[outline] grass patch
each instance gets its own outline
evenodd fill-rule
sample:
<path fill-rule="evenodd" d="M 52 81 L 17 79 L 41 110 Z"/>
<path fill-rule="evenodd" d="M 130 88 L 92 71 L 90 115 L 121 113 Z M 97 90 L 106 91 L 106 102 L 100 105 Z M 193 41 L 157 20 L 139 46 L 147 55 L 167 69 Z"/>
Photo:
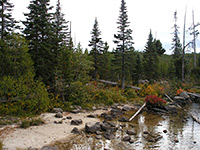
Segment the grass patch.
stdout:
<path fill-rule="evenodd" d="M 20 126 L 20 128 L 25 128 L 25 129 L 31 126 L 38 126 L 44 124 L 44 121 L 40 118 L 35 119 L 29 118 L 31 119 L 26 119 L 22 120 L 22 122 Z"/>
<path fill-rule="evenodd" d="M 19 119 L 15 117 L 9 116 L 0 116 L 0 125 L 11 125 L 16 123 L 19 122 Z"/>

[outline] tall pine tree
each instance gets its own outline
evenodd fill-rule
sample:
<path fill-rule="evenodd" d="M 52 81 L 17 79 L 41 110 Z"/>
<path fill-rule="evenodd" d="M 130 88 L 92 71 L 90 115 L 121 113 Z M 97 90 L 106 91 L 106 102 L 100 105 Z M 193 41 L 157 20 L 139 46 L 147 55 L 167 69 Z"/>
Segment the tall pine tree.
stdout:
<path fill-rule="evenodd" d="M 12 11 L 14 6 L 13 4 L 8 1 L 10 0 L 1 0 L 0 3 L 0 35 L 1 39 L 4 39 L 6 35 L 7 35 L 13 31 L 15 27 L 16 29 L 18 26 L 16 25 L 17 21 L 16 22 L 14 18 L 12 18 Z"/>
<path fill-rule="evenodd" d="M 130 49 L 132 49 L 133 42 L 132 41 L 132 35 L 131 37 L 132 31 L 129 27 L 130 22 L 128 20 L 127 9 L 125 0 L 121 0 L 120 14 L 119 17 L 117 24 L 119 25 L 117 34 L 114 34 L 114 39 L 115 37 L 114 43 L 117 44 L 116 53 L 116 61 L 121 61 L 121 63 L 117 62 L 120 64 L 121 68 L 122 89 L 126 88 L 125 87 L 125 58 L 126 52 L 130 51 Z"/>
<path fill-rule="evenodd" d="M 144 56 L 144 70 L 145 76 L 148 80 L 152 80 L 157 78 L 158 76 L 158 56 L 156 47 L 151 30 L 150 31 L 147 43 L 145 47 Z"/>
<path fill-rule="evenodd" d="M 54 56 L 52 41 L 54 38 L 52 22 L 52 14 L 48 12 L 53 8 L 51 6 L 50 8 L 49 0 L 32 0 L 29 5 L 28 8 L 30 12 L 25 14 L 26 18 L 26 21 L 22 21 L 25 26 L 24 33 L 26 38 L 29 42 L 29 47 L 31 56 L 34 63 L 35 68 L 36 72 L 36 77 L 42 77 L 43 80 L 46 85 L 52 85 L 52 84 L 54 80 L 55 60 L 55 54 Z"/>
<path fill-rule="evenodd" d="M 99 25 L 97 19 L 98 18 L 95 18 L 95 22 L 91 33 L 92 37 L 90 42 L 89 40 L 89 46 L 93 48 L 92 49 L 90 53 L 92 55 L 94 62 L 94 67 L 95 69 L 93 75 L 92 75 L 95 80 L 97 80 L 98 70 L 99 60 L 100 62 L 99 57 L 99 55 L 102 53 L 103 49 L 103 42 L 100 36 L 101 34 L 101 30 L 100 32 Z"/>

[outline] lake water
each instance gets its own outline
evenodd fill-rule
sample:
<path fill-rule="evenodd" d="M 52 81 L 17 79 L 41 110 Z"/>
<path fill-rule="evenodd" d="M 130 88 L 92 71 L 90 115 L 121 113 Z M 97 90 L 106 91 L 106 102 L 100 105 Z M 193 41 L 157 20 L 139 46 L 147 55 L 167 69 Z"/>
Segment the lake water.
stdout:
<path fill-rule="evenodd" d="M 200 104 L 192 103 L 184 107 L 184 112 L 182 108 L 178 114 L 157 115 L 149 112 L 144 112 L 139 115 L 130 122 L 128 123 L 121 123 L 116 120 L 114 122 L 120 125 L 126 126 L 118 130 L 115 134 L 115 139 L 111 140 L 107 140 L 103 138 L 99 140 L 95 138 L 95 135 L 82 133 L 84 134 L 77 136 L 69 142 L 63 144 L 57 143 L 58 149 L 73 150 L 145 150 L 200 150 L 200 125 L 191 118 L 189 114 L 190 112 L 194 112 L 200 118 Z M 137 135 L 131 135 L 131 139 L 135 142 L 131 143 L 122 141 L 123 137 L 127 135 L 125 130 L 133 130 Z M 152 142 L 149 138 L 154 137 L 160 137 L 163 136 L 159 140 Z M 127 113 L 126 116 L 130 118 L 134 113 L 133 111 Z M 147 134 L 149 137 L 147 139 Z"/>

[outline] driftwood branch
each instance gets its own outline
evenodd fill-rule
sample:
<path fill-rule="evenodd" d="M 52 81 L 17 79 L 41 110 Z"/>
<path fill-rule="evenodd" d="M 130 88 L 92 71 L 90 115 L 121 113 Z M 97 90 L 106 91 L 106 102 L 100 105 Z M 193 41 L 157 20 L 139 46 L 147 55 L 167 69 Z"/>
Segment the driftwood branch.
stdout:
<path fill-rule="evenodd" d="M 194 121 L 195 121 L 200 124 L 200 119 L 193 113 L 190 114 Z"/>
<path fill-rule="evenodd" d="M 165 93 L 165 96 L 172 102 L 174 101 Z"/>
<path fill-rule="evenodd" d="M 146 101 L 139 110 L 128 120 L 130 121 L 136 117 L 146 105 Z"/>

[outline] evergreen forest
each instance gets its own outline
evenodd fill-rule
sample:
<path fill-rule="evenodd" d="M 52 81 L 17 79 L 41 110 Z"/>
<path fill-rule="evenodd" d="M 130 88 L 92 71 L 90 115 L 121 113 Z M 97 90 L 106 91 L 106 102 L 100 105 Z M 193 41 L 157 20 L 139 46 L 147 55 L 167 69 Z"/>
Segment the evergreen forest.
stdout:
<path fill-rule="evenodd" d="M 40 114 L 47 111 L 51 111 L 54 108 L 61 108 L 64 110 L 69 110 L 76 106 L 89 109 L 97 105 L 111 105 L 115 103 L 123 103 L 131 101 L 141 103 L 146 95 L 155 95 L 161 97 L 166 93 L 171 96 L 176 95 L 177 90 L 187 90 L 200 84 L 200 54 L 196 53 L 184 53 L 187 46 L 194 45 L 195 39 L 189 43 L 180 43 L 179 29 L 177 22 L 177 14 L 176 10 L 172 19 L 174 19 L 174 25 L 172 30 L 173 34 L 171 46 L 172 55 L 165 54 L 166 50 L 162 47 L 162 41 L 153 37 L 151 29 L 149 29 L 149 35 L 145 36 L 146 41 L 144 51 L 139 51 L 134 48 L 134 36 L 130 27 L 130 23 L 135 20 L 128 20 L 128 8 L 125 0 L 121 0 L 118 20 L 116 20 L 117 26 L 117 32 L 113 35 L 114 49 L 110 49 L 109 44 L 101 38 L 101 31 L 98 17 L 94 18 L 94 24 L 90 34 L 92 39 L 88 39 L 88 49 L 82 47 L 80 43 L 75 47 L 71 33 L 71 29 L 70 21 L 66 20 L 59 0 L 57 0 L 56 6 L 50 6 L 50 0 L 31 0 L 28 7 L 29 13 L 24 13 L 25 21 L 19 21 L 12 17 L 12 13 L 14 6 L 9 0 L 1 0 L 0 3 L 0 99 L 0 115 L 14 115 L 19 116 L 23 115 Z M 197 39 L 199 25 L 193 33 Z M 138 91 L 132 86 L 141 88 L 142 90 Z M 52 13 L 53 7 L 57 9 Z"/>

